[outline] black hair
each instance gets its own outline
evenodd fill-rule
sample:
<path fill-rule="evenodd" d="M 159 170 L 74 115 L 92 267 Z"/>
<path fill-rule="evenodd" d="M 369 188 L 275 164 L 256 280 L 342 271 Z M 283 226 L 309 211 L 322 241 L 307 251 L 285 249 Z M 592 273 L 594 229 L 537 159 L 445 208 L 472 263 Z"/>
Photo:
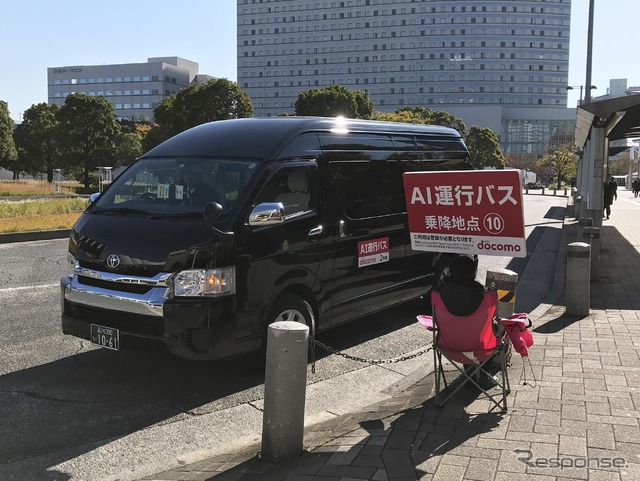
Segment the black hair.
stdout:
<path fill-rule="evenodd" d="M 468 280 L 475 280 L 476 274 L 476 265 L 473 259 L 467 256 L 461 255 L 453 258 L 450 264 L 450 276 L 453 278 L 458 278 Z"/>

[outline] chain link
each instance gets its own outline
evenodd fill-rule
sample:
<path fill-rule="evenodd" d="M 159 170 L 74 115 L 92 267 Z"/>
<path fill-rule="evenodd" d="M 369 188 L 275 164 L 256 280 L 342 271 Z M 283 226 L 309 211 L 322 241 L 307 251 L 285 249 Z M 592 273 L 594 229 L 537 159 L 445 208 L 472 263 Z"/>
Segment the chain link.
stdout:
<path fill-rule="evenodd" d="M 351 360 L 375 365 L 384 364 L 392 364 L 401 362 L 416 358 L 428 352 L 432 349 L 432 345 L 415 353 L 396 358 L 386 359 L 372 359 L 355 356 L 337 350 L 321 342 L 316 339 L 312 339 L 314 346 L 317 346 L 331 353 Z"/>

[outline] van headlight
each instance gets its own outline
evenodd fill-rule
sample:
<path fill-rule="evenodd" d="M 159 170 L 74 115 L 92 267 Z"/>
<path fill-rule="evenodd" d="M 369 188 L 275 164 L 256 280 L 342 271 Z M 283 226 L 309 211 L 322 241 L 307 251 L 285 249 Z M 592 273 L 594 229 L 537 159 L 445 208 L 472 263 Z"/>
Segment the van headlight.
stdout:
<path fill-rule="evenodd" d="M 174 277 L 173 286 L 174 296 L 206 296 L 215 297 L 235 294 L 235 267 L 230 267 L 201 270 L 189 270 L 180 272 Z"/>

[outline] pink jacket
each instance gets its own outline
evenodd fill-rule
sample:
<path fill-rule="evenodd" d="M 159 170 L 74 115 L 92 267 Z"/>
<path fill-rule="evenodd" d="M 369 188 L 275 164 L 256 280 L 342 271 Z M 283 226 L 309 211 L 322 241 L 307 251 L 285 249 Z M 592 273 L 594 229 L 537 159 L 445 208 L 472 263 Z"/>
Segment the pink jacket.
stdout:
<path fill-rule="evenodd" d="M 509 318 L 504 318 L 499 321 L 504 326 L 505 330 L 510 339 L 514 349 L 523 357 L 528 356 L 528 349 L 533 343 L 533 338 L 531 333 L 528 328 L 532 325 L 526 313 L 515 313 Z"/>

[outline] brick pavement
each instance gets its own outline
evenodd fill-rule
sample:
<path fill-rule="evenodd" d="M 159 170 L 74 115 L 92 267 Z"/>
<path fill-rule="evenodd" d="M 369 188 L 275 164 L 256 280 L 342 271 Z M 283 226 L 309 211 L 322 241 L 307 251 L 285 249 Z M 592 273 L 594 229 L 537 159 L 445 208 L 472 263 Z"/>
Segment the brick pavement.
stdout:
<path fill-rule="evenodd" d="M 259 458 L 259 444 L 212 457 L 143 478 L 145 480 L 341 481 L 470 480 L 640 480 L 640 321 L 640 200 L 623 190 L 613 208 L 611 219 L 605 220 L 601 231 L 602 245 L 598 278 L 591 283 L 591 311 L 588 317 L 580 318 L 564 315 L 563 296 L 534 323 L 534 345 L 530 350 L 530 365 L 515 355 L 510 371 L 511 388 L 508 413 L 488 413 L 489 404 L 468 388 L 443 408 L 437 408 L 433 401 L 433 376 L 429 375 L 393 398 L 370 406 L 362 412 L 345 415 L 307 427 L 305 431 L 305 453 L 293 461 L 275 464 Z M 565 222 L 566 242 L 575 242 L 576 222 Z M 558 270 L 564 269 L 563 248 L 559 255 Z M 523 372 L 527 373 L 528 384 L 523 385 Z"/>

